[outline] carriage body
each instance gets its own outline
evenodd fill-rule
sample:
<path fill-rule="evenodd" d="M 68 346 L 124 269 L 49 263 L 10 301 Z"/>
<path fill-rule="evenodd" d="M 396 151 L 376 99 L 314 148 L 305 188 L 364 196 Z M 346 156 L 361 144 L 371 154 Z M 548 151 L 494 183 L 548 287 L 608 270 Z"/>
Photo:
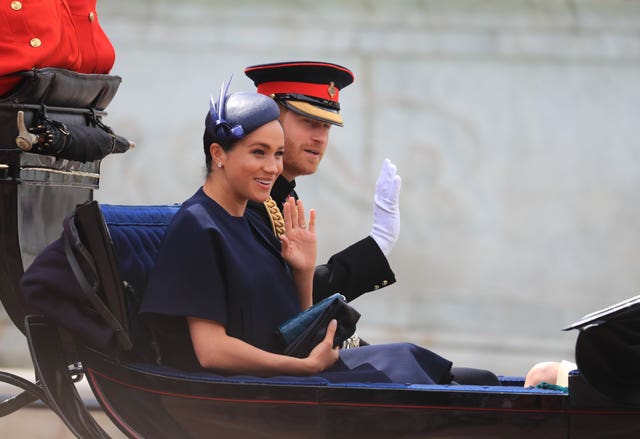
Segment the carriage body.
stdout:
<path fill-rule="evenodd" d="M 22 152 L 0 138 L 0 275 L 0 298 L 12 321 L 24 334 L 30 349 L 38 383 L 24 383 L 3 372 L 0 379 L 22 388 L 25 392 L 0 404 L 0 416 L 6 416 L 35 399 L 40 399 L 59 415 L 75 436 L 89 438 L 109 437 L 91 416 L 74 387 L 73 376 L 84 375 L 103 410 L 127 437 L 174 438 L 227 437 L 392 438 L 535 437 L 597 438 L 634 437 L 640 435 L 640 404 L 618 400 L 597 390 L 579 373 L 570 374 L 568 391 L 548 389 L 524 389 L 522 377 L 500 377 L 503 386 L 474 386 L 349 383 L 333 384 L 316 377 L 279 377 L 223 376 L 212 373 L 189 373 L 148 362 L 135 361 L 124 349 L 102 350 L 87 346 L 80 337 L 71 334 L 73 350 L 61 336 L 56 322 L 44 317 L 24 299 L 18 283 L 24 270 L 44 247 L 60 236 L 63 219 L 72 213 L 76 206 L 92 199 L 99 182 L 99 161 L 82 163 Z M 177 206 L 163 206 L 102 206 L 101 213 L 114 256 L 120 265 L 124 251 L 140 260 L 150 261 Z M 125 297 L 100 297 L 128 331 L 135 331 L 135 315 L 122 315 L 122 307 L 112 305 Z M 126 281 L 132 276 L 129 269 L 114 275 Z M 108 272 L 114 268 L 101 266 Z"/>

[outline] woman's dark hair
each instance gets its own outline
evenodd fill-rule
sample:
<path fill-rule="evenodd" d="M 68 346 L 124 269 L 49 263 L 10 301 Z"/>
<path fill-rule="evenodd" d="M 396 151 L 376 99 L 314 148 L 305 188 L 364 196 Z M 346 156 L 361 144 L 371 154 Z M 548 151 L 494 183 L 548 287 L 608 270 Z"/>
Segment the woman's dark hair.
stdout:
<path fill-rule="evenodd" d="M 210 126 L 216 123 L 211 121 L 211 114 L 207 113 L 205 120 L 205 130 L 203 136 L 203 144 L 205 156 L 205 161 L 207 174 L 211 173 L 212 167 L 212 159 L 210 149 L 211 144 L 216 143 L 220 144 L 220 145 L 224 151 L 228 151 L 232 149 L 232 148 L 239 138 L 235 139 L 224 139 L 219 136 L 212 135 L 210 131 L 206 127 Z"/>

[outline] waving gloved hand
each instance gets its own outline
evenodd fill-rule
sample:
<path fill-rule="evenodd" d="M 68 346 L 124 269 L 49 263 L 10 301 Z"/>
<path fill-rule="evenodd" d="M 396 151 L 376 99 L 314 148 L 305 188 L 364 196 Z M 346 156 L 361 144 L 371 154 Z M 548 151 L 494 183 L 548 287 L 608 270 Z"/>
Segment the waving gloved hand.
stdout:
<path fill-rule="evenodd" d="M 401 185 L 401 179 L 397 172 L 397 168 L 389 159 L 385 159 L 380 173 L 377 179 L 374 200 L 374 220 L 370 235 L 378 245 L 385 256 L 387 256 L 399 237 L 400 226 L 399 196 Z"/>

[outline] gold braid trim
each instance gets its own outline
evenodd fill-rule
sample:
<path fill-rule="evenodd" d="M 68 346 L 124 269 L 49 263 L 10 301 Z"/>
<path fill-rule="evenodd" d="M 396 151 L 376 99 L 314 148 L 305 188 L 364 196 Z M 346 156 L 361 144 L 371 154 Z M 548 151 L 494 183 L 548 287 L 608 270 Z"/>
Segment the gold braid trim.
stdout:
<path fill-rule="evenodd" d="M 281 212 L 278 207 L 275 201 L 270 197 L 263 203 L 266 209 L 268 214 L 271 221 L 272 229 L 277 237 L 285 233 L 285 228 L 284 219 Z"/>

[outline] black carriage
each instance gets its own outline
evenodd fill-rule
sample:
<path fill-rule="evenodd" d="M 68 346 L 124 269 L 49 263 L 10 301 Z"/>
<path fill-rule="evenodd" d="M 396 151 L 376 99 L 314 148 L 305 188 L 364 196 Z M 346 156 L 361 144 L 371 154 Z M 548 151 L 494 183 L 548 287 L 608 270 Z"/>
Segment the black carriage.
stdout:
<path fill-rule="evenodd" d="M 571 372 L 568 389 L 523 388 L 523 377 L 500 377 L 502 386 L 430 385 L 353 383 L 332 384 L 320 378 L 225 376 L 209 373 L 189 373 L 163 366 L 150 355 L 137 355 L 135 351 L 151 349 L 152 339 L 141 336 L 135 312 L 135 291 L 140 291 L 166 227 L 178 206 L 100 206 L 91 199 L 99 183 L 100 159 L 85 161 L 27 152 L 15 146 L 17 111 L 24 111 L 27 127 L 46 110 L 46 117 L 69 126 L 95 127 L 117 88 L 119 78 L 105 75 L 79 75 L 53 69 L 27 73 L 22 88 L 0 102 L 0 298 L 13 323 L 22 331 L 29 346 L 37 381 L 32 383 L 3 371 L 0 379 L 23 390 L 0 404 L 0 416 L 5 416 L 38 399 L 53 410 L 78 438 L 106 438 L 107 434 L 92 417 L 73 385 L 84 376 L 103 410 L 125 435 L 132 438 L 266 437 L 397 438 L 513 437 L 628 438 L 640 435 L 640 388 L 633 373 L 640 363 L 631 355 L 628 375 L 616 376 Z M 37 312 L 24 298 L 18 284 L 24 270 L 44 247 L 60 236 L 63 220 L 75 211 L 75 217 L 67 224 L 74 229 L 94 271 L 87 279 L 86 302 L 95 308 L 95 316 L 115 334 L 116 343 L 102 350 L 84 342 L 81 331 L 72 332 Z M 626 322 L 637 315 L 640 299 L 636 298 L 576 323 L 580 336 L 596 333 L 611 320 Z M 589 355 L 616 355 L 594 343 L 589 344 Z"/>

